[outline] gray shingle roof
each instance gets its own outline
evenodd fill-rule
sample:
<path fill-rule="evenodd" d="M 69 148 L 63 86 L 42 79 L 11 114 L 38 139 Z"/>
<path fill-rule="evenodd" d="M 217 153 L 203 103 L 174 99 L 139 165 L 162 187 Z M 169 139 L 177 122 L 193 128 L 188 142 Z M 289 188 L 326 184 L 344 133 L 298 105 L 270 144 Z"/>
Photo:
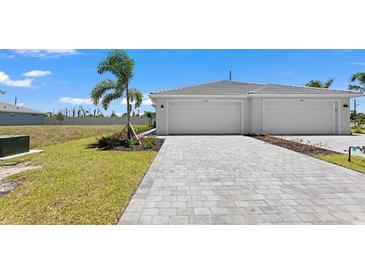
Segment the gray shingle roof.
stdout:
<path fill-rule="evenodd" d="M 0 102 L 0 112 L 4 112 L 19 113 L 37 114 L 44 114 L 44 113 L 39 111 L 27 108 L 14 105 L 5 103 L 4 102 Z"/>
<path fill-rule="evenodd" d="M 348 90 L 337 90 L 325 88 L 318 88 L 306 87 L 294 86 L 275 84 L 269 84 L 262 87 L 264 88 L 257 90 L 255 90 L 251 93 L 258 94 L 335 94 L 341 94 L 345 93 L 346 94 L 351 93 L 358 94 L 357 92 L 353 92 Z"/>
<path fill-rule="evenodd" d="M 163 90 L 156 92 L 151 92 L 151 94 L 172 95 L 230 95 L 253 94 L 321 94 L 360 94 L 355 92 L 342 90 L 337 90 L 321 88 L 302 87 L 276 84 L 263 84 L 249 83 L 234 81 L 223 80 L 223 81 L 214 82 L 185 87 Z"/>
<path fill-rule="evenodd" d="M 250 91 L 263 87 L 263 85 L 231 81 L 218 81 L 220 82 L 215 82 L 203 84 L 196 85 L 187 87 L 183 87 L 172 89 L 159 91 L 158 94 L 184 95 L 208 95 L 231 94 L 240 94 L 247 93 Z"/>

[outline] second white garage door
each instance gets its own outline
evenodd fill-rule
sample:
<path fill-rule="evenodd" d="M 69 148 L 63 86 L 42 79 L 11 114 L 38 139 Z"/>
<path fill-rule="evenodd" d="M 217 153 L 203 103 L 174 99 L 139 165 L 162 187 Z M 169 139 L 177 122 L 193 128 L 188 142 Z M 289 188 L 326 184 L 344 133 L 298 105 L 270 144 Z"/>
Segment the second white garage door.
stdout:
<path fill-rule="evenodd" d="M 336 123 L 335 102 L 323 100 L 298 100 L 265 100 L 263 105 L 264 111 L 264 119 L 263 124 L 265 134 L 335 134 L 336 129 L 335 124 Z"/>
<path fill-rule="evenodd" d="M 168 134 L 241 134 L 241 102 L 209 102 L 169 102 L 168 107 Z"/>

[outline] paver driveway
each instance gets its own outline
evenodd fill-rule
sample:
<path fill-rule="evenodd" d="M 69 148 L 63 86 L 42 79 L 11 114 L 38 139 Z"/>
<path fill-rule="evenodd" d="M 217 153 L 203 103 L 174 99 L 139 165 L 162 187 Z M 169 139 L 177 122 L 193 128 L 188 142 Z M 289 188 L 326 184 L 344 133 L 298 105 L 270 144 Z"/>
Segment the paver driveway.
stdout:
<path fill-rule="evenodd" d="M 121 224 L 365 224 L 365 174 L 359 173 L 307 156 L 245 136 L 169 136 L 151 166 L 119 222 Z"/>

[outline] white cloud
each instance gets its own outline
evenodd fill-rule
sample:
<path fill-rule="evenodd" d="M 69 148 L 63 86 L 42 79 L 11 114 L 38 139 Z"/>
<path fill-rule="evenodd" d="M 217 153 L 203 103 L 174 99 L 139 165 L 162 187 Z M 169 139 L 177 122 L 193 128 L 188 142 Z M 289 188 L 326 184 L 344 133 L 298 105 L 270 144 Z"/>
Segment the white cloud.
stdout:
<path fill-rule="evenodd" d="M 90 98 L 84 99 L 80 98 L 62 97 L 60 98 L 59 98 L 58 102 L 63 103 L 75 105 L 83 105 L 83 104 L 87 105 L 91 105 L 93 104 Z"/>
<path fill-rule="evenodd" d="M 354 65 L 365 66 L 365 62 L 356 62 L 352 63 L 352 65 Z"/>
<path fill-rule="evenodd" d="M 14 80 L 11 79 L 9 75 L 2 71 L 0 71 L 0 84 L 7 85 L 5 86 L 20 87 L 31 87 L 32 81 L 32 79 Z"/>
<path fill-rule="evenodd" d="M 147 97 L 143 99 L 142 105 L 152 105 L 152 102 L 150 98 L 148 97 Z"/>
<path fill-rule="evenodd" d="M 152 105 L 152 101 L 151 100 L 148 96 L 144 96 L 142 102 L 142 106 L 145 105 Z M 127 103 L 126 97 L 125 99 L 124 97 L 121 103 L 121 104 L 126 105 Z"/>
<path fill-rule="evenodd" d="M 31 71 L 27 72 L 26 72 L 22 74 L 23 76 L 28 77 L 34 77 L 32 78 L 38 77 L 42 77 L 47 76 L 52 74 L 51 71 L 34 70 Z"/>
<path fill-rule="evenodd" d="M 17 103 L 17 106 L 23 107 L 25 104 L 23 103 Z"/>
<path fill-rule="evenodd" d="M 6 59 L 14 59 L 15 57 L 15 55 L 0 54 L 0 60 L 1 58 Z"/>
<path fill-rule="evenodd" d="M 25 56 L 29 57 L 42 58 L 51 58 L 63 56 L 67 56 L 77 54 L 77 51 L 74 49 L 17 49 L 19 50 L 14 50 L 15 53 Z"/>

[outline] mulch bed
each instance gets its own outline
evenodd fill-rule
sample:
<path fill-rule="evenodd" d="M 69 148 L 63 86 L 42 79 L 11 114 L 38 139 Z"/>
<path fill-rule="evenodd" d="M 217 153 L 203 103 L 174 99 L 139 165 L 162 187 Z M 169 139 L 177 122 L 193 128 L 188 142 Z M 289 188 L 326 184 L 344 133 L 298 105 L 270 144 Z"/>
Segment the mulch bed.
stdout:
<path fill-rule="evenodd" d="M 327 155 L 332 154 L 340 154 L 340 153 L 325 149 L 317 147 L 312 145 L 308 145 L 300 143 L 293 141 L 287 140 L 272 136 L 268 135 L 263 135 L 265 136 L 250 136 L 252 137 L 265 142 L 285 148 L 294 151 L 304 154 L 309 155 L 314 155 L 323 154 Z"/>
<path fill-rule="evenodd" d="M 164 142 L 164 139 L 161 139 L 155 138 L 156 142 L 156 144 L 154 147 L 150 148 L 144 148 L 144 144 L 145 138 L 141 138 L 140 140 L 141 142 L 141 146 L 137 145 L 130 147 L 125 147 L 121 146 L 113 148 L 110 150 L 127 151 L 146 151 L 150 150 L 159 151 Z"/>

